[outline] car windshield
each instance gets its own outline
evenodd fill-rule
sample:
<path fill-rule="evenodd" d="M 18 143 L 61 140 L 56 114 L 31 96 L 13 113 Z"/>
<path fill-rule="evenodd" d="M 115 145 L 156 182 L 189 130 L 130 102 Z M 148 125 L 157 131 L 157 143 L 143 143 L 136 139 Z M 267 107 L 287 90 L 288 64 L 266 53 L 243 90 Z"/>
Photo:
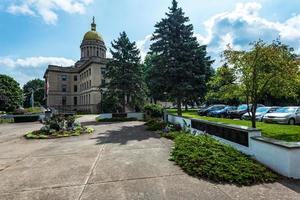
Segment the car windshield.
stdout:
<path fill-rule="evenodd" d="M 297 109 L 298 108 L 288 107 L 283 107 L 285 108 L 280 108 L 275 111 L 277 113 L 294 113 Z"/>
<path fill-rule="evenodd" d="M 268 112 L 270 108 L 264 107 L 259 107 L 261 108 L 257 108 L 256 112 L 263 113 L 264 113 Z"/>
<path fill-rule="evenodd" d="M 247 105 L 240 105 L 237 110 L 246 110 L 247 109 Z"/>

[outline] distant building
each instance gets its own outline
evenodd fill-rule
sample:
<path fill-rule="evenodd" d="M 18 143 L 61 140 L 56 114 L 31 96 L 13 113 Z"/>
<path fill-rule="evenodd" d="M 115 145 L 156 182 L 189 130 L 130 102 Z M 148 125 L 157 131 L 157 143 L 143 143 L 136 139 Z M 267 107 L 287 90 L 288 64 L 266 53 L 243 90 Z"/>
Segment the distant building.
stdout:
<path fill-rule="evenodd" d="M 66 67 L 49 65 L 44 75 L 46 86 L 46 98 L 47 106 L 55 109 L 61 112 L 78 111 L 88 113 L 99 113 L 99 105 L 101 101 L 101 95 L 99 87 L 100 85 L 105 83 L 104 74 L 106 70 L 106 64 L 108 60 L 106 57 L 106 52 L 107 50 L 103 38 L 96 31 L 96 26 L 94 18 L 91 26 L 91 30 L 85 34 L 80 47 L 81 51 L 81 58 L 74 66 Z"/>

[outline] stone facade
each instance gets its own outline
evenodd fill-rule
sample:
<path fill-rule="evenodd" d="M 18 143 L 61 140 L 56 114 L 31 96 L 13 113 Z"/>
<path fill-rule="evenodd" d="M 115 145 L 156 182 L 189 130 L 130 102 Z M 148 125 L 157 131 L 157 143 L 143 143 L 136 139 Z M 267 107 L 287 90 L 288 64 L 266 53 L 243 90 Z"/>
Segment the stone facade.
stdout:
<path fill-rule="evenodd" d="M 74 66 L 66 67 L 49 65 L 44 75 L 46 86 L 46 90 L 47 106 L 63 113 L 74 111 L 88 113 L 99 113 L 101 99 L 100 86 L 105 83 L 104 74 L 106 70 L 106 64 L 108 60 L 106 57 L 106 46 L 101 36 L 96 31 L 96 25 L 93 19 L 91 26 L 91 31 L 87 32 L 84 37 L 80 47 L 81 51 L 81 58 Z"/>

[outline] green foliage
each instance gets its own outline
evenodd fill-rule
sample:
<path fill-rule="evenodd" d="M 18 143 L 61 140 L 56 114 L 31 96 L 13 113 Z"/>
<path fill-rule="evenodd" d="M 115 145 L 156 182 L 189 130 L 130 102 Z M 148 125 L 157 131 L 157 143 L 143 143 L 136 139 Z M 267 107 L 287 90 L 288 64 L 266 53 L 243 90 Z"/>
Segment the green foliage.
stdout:
<path fill-rule="evenodd" d="M 44 104 L 44 81 L 39 79 L 33 79 L 35 80 L 28 81 L 23 87 L 24 97 L 25 95 L 24 104 L 24 108 L 31 107 L 31 103 L 30 101 L 32 89 L 34 90 L 34 102 L 35 106 L 45 105 Z"/>
<path fill-rule="evenodd" d="M 144 106 L 144 110 L 148 116 L 150 116 L 152 118 L 158 118 L 162 117 L 163 111 L 163 109 L 161 105 L 157 104 L 148 104 Z"/>
<path fill-rule="evenodd" d="M 42 107 L 32 107 L 34 108 L 31 107 L 29 108 L 24 109 L 24 114 L 38 114 L 43 112 L 41 108 Z"/>
<path fill-rule="evenodd" d="M 185 134 L 190 134 L 189 132 L 183 131 L 173 131 L 169 132 L 162 132 L 160 133 L 162 137 L 169 138 L 167 139 L 173 140 L 180 135 Z"/>
<path fill-rule="evenodd" d="M 122 110 L 121 102 L 120 101 L 120 97 L 118 97 L 118 94 L 114 94 L 113 91 L 105 91 L 102 96 L 103 98 L 101 103 L 100 106 L 101 113 L 114 113 L 121 112 Z"/>
<path fill-rule="evenodd" d="M 162 121 L 163 120 L 161 120 L 153 119 L 149 120 L 146 124 L 147 127 L 148 125 L 147 130 L 154 131 L 161 131 L 167 126 L 166 122 Z"/>
<path fill-rule="evenodd" d="M 269 170 L 264 166 L 255 161 L 231 147 L 223 144 L 208 136 L 195 136 L 188 134 L 180 134 L 175 137 L 175 146 L 171 154 L 171 160 L 175 161 L 179 166 L 183 168 L 188 174 L 199 177 L 203 177 L 213 181 L 225 183 L 231 183 L 239 185 L 248 185 L 272 182 L 276 181 L 277 177 L 274 173 Z"/>
<path fill-rule="evenodd" d="M 4 111 L 9 112 L 13 111 L 17 108 L 22 104 L 22 91 L 20 88 L 19 83 L 18 83 L 12 78 L 6 75 L 4 75 L 0 74 L 0 111 Z"/>
<path fill-rule="evenodd" d="M 257 128 L 262 130 L 262 134 L 263 136 L 272 138 L 289 142 L 300 142 L 300 126 L 285 125 L 275 124 L 269 124 L 261 122 L 257 122 Z M 251 123 L 250 121 L 240 120 L 234 120 L 230 119 L 218 118 L 199 116 L 196 111 L 189 111 L 185 112 L 182 113 L 184 117 L 200 119 L 215 122 L 221 122 L 221 123 L 237 125 L 242 126 L 251 127 Z M 172 110 L 167 111 L 171 113 L 176 115 L 176 111 Z"/>
<path fill-rule="evenodd" d="M 156 92 L 162 95 L 165 91 L 169 97 L 177 101 L 178 110 L 178 114 L 181 115 L 181 102 L 195 101 L 204 97 L 206 90 L 206 82 L 210 77 L 213 71 L 211 67 L 212 62 L 211 58 L 207 55 L 206 46 L 200 46 L 193 32 L 193 26 L 190 24 L 186 24 L 189 22 L 189 18 L 185 16 L 182 8 L 179 8 L 176 0 L 173 1 L 166 18 L 163 19 L 155 25 L 156 30 L 155 31 L 152 38 L 153 43 L 150 48 L 151 52 L 150 65 L 149 76 L 152 92 Z"/>
<path fill-rule="evenodd" d="M 110 51 L 113 57 L 107 64 L 107 72 L 105 75 L 106 78 L 110 80 L 107 84 L 102 87 L 107 87 L 107 93 L 109 93 L 109 96 L 114 96 L 122 107 L 122 112 L 125 113 L 125 107 L 128 106 L 136 110 L 140 110 L 143 106 L 145 99 L 146 94 L 145 92 L 146 86 L 145 86 L 143 70 L 142 66 L 140 63 L 140 53 L 136 46 L 136 42 L 130 42 L 129 38 L 125 32 L 122 32 L 117 40 L 114 40 L 111 45 L 112 45 L 112 49 Z"/>
<path fill-rule="evenodd" d="M 0 118 L 0 124 L 7 123 L 14 123 L 14 119 L 12 118 Z"/>
<path fill-rule="evenodd" d="M 85 127 L 81 126 L 79 122 L 75 122 L 75 116 L 74 116 L 53 115 L 55 116 L 51 117 L 47 122 L 46 120 L 46 125 L 40 129 L 40 130 L 27 133 L 25 136 L 28 139 L 49 139 L 65 137 L 78 136 L 84 134 L 89 134 L 93 133 L 94 129 L 93 128 Z"/>
<path fill-rule="evenodd" d="M 31 122 L 35 122 L 39 120 L 39 118 L 40 120 L 39 115 L 26 116 L 27 115 L 17 115 L 19 116 L 14 116 L 14 122 L 16 123 Z"/>
<path fill-rule="evenodd" d="M 237 78 L 234 69 L 229 67 L 225 65 L 217 69 L 216 73 L 208 83 L 208 92 L 206 95 L 206 102 L 210 104 L 223 103 L 223 104 L 236 105 L 240 104 L 243 100 L 241 97 L 241 92 L 238 84 L 237 83 Z"/>
<path fill-rule="evenodd" d="M 239 80 L 240 88 L 247 102 L 253 104 L 251 108 L 252 120 L 252 127 L 256 127 L 256 123 L 255 116 L 257 105 L 262 98 L 266 93 L 278 97 L 286 96 L 287 97 L 296 95 L 296 85 L 299 72 L 299 68 L 300 62 L 293 49 L 284 44 L 279 41 L 275 41 L 270 44 L 260 41 L 252 43 L 252 48 L 248 51 L 236 51 L 229 47 L 228 49 L 224 51 L 224 57 L 228 64 L 232 65 Z"/>

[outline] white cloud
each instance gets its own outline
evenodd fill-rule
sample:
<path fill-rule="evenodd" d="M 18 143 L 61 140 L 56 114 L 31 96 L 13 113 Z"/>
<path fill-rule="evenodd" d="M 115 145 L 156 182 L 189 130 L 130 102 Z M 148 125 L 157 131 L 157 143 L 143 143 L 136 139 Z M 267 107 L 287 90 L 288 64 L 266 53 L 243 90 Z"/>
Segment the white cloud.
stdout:
<path fill-rule="evenodd" d="M 261 39 L 268 42 L 280 38 L 285 43 L 295 48 L 296 52 L 300 54 L 300 15 L 296 15 L 292 17 L 284 22 L 279 22 L 268 20 L 260 16 L 261 4 L 254 2 L 249 3 L 238 3 L 233 11 L 220 13 L 213 16 L 208 20 L 204 24 L 207 33 L 206 35 L 200 34 L 196 34 L 198 41 L 202 44 L 208 44 L 208 51 L 214 59 L 218 59 L 221 52 L 225 49 L 228 44 L 237 49 L 245 49 L 249 48 L 249 43 Z"/>
<path fill-rule="evenodd" d="M 10 5 L 7 9 L 7 11 L 13 14 L 35 15 L 38 15 L 42 17 L 44 21 L 48 24 L 54 24 L 56 23 L 58 18 L 57 11 L 61 10 L 68 13 L 73 14 L 84 14 L 86 11 L 86 7 L 94 1 L 92 0 L 23 0 L 22 2 L 18 4 L 14 4 Z"/>
<path fill-rule="evenodd" d="M 8 12 L 14 14 L 18 14 L 31 15 L 35 15 L 34 11 L 33 11 L 29 8 L 27 4 L 22 4 L 24 5 L 18 5 L 20 6 L 15 5 L 11 5 L 8 9 Z"/>
<path fill-rule="evenodd" d="M 21 58 L 13 59 L 15 58 L 5 57 L 0 57 L 0 65 L 3 66 L 13 68 L 21 67 L 22 68 L 39 68 L 44 67 L 51 64 L 53 65 L 64 66 L 70 66 L 74 65 L 75 62 L 73 60 L 60 57 L 35 57 Z"/>
<path fill-rule="evenodd" d="M 142 61 L 144 61 L 145 58 L 149 50 L 151 43 L 151 39 L 152 35 L 147 35 L 144 39 L 140 40 L 139 39 L 136 43 L 137 47 L 140 51 L 140 53 Z"/>

